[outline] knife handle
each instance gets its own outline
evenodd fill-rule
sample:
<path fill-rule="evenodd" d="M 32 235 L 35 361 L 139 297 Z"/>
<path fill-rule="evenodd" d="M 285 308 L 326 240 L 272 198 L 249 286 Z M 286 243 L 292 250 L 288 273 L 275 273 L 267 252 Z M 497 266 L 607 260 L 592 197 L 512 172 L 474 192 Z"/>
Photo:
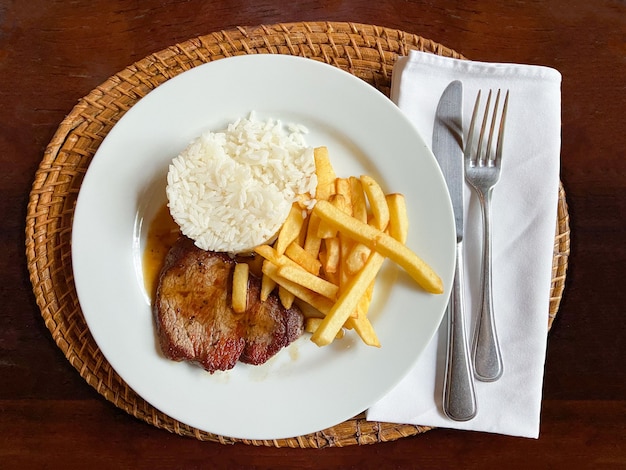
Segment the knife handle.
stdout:
<path fill-rule="evenodd" d="M 448 345 L 445 380 L 443 394 L 443 412 L 451 419 L 457 421 L 468 421 L 475 417 L 477 411 L 477 407 L 473 376 L 465 327 L 464 308 L 462 252 L 462 242 L 457 242 L 456 255 L 456 266 L 451 295 L 447 308 L 448 324 Z"/>

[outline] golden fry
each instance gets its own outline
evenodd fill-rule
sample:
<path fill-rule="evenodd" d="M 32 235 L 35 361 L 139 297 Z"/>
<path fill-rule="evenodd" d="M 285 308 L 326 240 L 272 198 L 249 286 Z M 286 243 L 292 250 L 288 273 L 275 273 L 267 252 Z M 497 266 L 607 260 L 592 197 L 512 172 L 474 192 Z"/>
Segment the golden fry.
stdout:
<path fill-rule="evenodd" d="M 350 182 L 348 178 L 337 178 L 335 181 L 335 191 L 337 195 L 341 195 L 345 201 L 345 207 L 344 211 L 352 216 L 352 208 L 353 204 L 352 199 L 352 194 Z"/>
<path fill-rule="evenodd" d="M 283 286 L 279 286 L 278 293 L 280 301 L 284 308 L 289 309 L 291 308 L 293 303 L 295 299 L 295 295 L 284 287 Z"/>
<path fill-rule="evenodd" d="M 326 274 L 332 274 L 337 272 L 339 266 L 341 254 L 340 247 L 340 242 L 339 238 L 335 237 L 325 239 L 325 248 L 326 246 L 324 265 L 323 263 L 324 270 Z"/>
<path fill-rule="evenodd" d="M 354 274 L 360 270 L 363 266 L 369 257 L 372 249 L 361 243 L 356 243 L 352 248 L 348 254 L 345 261 L 346 269 L 349 274 Z"/>
<path fill-rule="evenodd" d="M 356 219 L 345 214 L 326 201 L 318 201 L 313 210 L 314 214 L 334 225 L 341 231 L 379 253 L 388 257 L 405 269 L 414 280 L 428 292 L 439 294 L 443 292 L 443 284 L 440 277 L 435 273 L 431 267 L 416 254 L 403 244 L 385 233 Z"/>
<path fill-rule="evenodd" d="M 307 332 L 311 333 L 315 332 L 315 331 L 321 322 L 322 318 L 313 317 L 309 317 L 311 318 L 306 318 L 304 327 L 304 331 Z"/>
<path fill-rule="evenodd" d="M 260 297 L 262 301 L 265 301 L 276 286 L 276 282 L 264 272 L 262 268 L 262 274 L 263 272 L 261 291 Z M 266 259 L 271 259 L 274 263 L 278 260 L 280 256 L 271 246 L 267 245 L 261 245 L 255 248 L 255 252 L 262 257 Z"/>
<path fill-rule="evenodd" d="M 304 269 L 306 268 L 295 261 L 285 254 L 281 255 L 271 246 L 267 245 L 260 245 L 255 248 L 256 253 L 278 267 L 287 266 L 292 266 Z M 303 249 L 297 245 L 292 243 L 296 250 L 301 252 Z M 310 271 L 313 274 L 317 275 L 317 273 Z M 311 255 L 304 254 L 305 257 Z M 289 249 L 293 251 L 293 248 Z M 318 263 L 320 262 L 316 260 Z"/>
<path fill-rule="evenodd" d="M 369 182 L 368 177 L 362 176 L 361 179 L 354 177 L 350 177 L 348 181 L 352 204 L 352 215 L 359 220 L 365 223 L 368 223 L 368 214 L 367 205 L 362 178 Z M 345 260 L 344 265 L 346 270 L 346 274 L 352 275 L 362 268 L 370 254 L 371 250 L 361 243 L 353 243 L 350 249 L 343 251 Z M 380 204 L 379 200 L 376 204 Z"/>
<path fill-rule="evenodd" d="M 327 298 L 319 294 L 315 293 L 300 285 L 284 278 L 278 274 L 279 267 L 267 260 L 263 263 L 263 273 L 267 275 L 275 281 L 279 285 L 283 287 L 290 292 L 295 295 L 296 298 L 300 299 L 319 311 L 324 314 L 328 313 L 332 307 L 333 302 Z"/>
<path fill-rule="evenodd" d="M 283 255 L 279 255 L 273 247 L 269 245 L 260 245 L 256 247 L 255 246 L 254 250 L 257 254 L 270 261 L 274 264 L 278 265 Z"/>
<path fill-rule="evenodd" d="M 340 290 L 343 290 L 348 283 L 352 275 L 349 271 L 347 267 L 347 254 L 352 250 L 355 243 L 351 238 L 347 236 L 343 233 L 339 232 L 340 248 L 341 253 L 341 257 L 339 265 L 339 280 L 338 285 L 340 286 Z"/>
<path fill-rule="evenodd" d="M 261 277 L 262 273 L 261 269 L 262 267 L 263 258 L 259 256 L 247 256 L 240 261 L 244 262 L 249 265 L 249 272 L 255 276 Z"/>
<path fill-rule="evenodd" d="M 321 239 L 318 235 L 318 231 L 321 220 L 316 216 L 312 212 L 309 217 L 306 236 L 303 246 L 303 248 L 313 256 L 316 257 L 318 256 L 321 245 Z"/>
<path fill-rule="evenodd" d="M 246 311 L 247 307 L 247 294 L 248 288 L 249 266 L 245 263 L 236 263 L 234 269 L 233 274 L 232 297 L 232 308 L 237 313 L 242 313 Z"/>
<path fill-rule="evenodd" d="M 264 274 L 262 276 L 262 280 L 260 297 L 261 301 L 266 301 L 270 294 L 275 289 L 276 285 L 275 281 L 268 276 Z"/>
<path fill-rule="evenodd" d="M 364 223 L 367 223 L 368 217 L 367 212 L 367 204 L 364 191 L 363 186 L 360 179 L 352 175 L 349 179 L 351 189 L 352 211 L 352 215 L 357 219 Z"/>
<path fill-rule="evenodd" d="M 308 213 L 303 222 L 298 238 L 293 242 L 296 243 L 302 247 L 304 247 L 305 242 L 308 231 L 308 226 L 311 218 L 310 213 Z"/>
<path fill-rule="evenodd" d="M 317 187 L 315 196 L 317 200 L 327 200 L 334 192 L 334 184 L 336 177 L 336 175 L 329 158 L 327 147 L 319 147 L 314 149 L 314 158 L 316 170 L 317 182 Z"/>
<path fill-rule="evenodd" d="M 334 299 L 337 295 L 338 287 L 322 278 L 314 275 L 305 270 L 301 267 L 297 265 L 284 265 L 279 267 L 277 274 L 282 277 L 290 281 L 300 285 L 312 291 L 320 294 L 330 299 Z"/>
<path fill-rule="evenodd" d="M 314 333 L 319 326 L 322 321 L 321 318 L 314 317 L 310 317 L 305 320 L 304 332 L 305 331 L 310 333 Z M 345 333 L 343 329 L 340 329 L 334 339 L 339 339 L 343 338 L 344 334 Z"/>
<path fill-rule="evenodd" d="M 370 284 L 361 298 L 357 306 L 356 313 L 357 314 L 352 317 L 359 318 L 367 317 L 373 294 L 373 291 L 375 283 L 375 278 Z"/>
<path fill-rule="evenodd" d="M 322 239 L 331 238 L 337 237 L 337 229 L 321 220 L 318 227 L 317 236 Z M 336 207 L 346 213 L 349 213 L 349 209 L 346 200 L 344 196 L 340 194 L 333 194 L 328 200 Z"/>
<path fill-rule="evenodd" d="M 364 317 L 360 317 L 356 318 L 349 318 L 346 322 L 346 328 L 354 329 L 361 338 L 366 345 L 377 347 L 381 347 L 381 345 L 374 329 L 371 323 L 368 318 Z"/>
<path fill-rule="evenodd" d="M 304 221 L 302 210 L 295 203 L 291 209 L 287 218 L 283 224 L 280 230 L 276 241 L 274 247 L 280 255 L 284 253 L 288 245 L 298 238 Z"/>
<path fill-rule="evenodd" d="M 404 244 L 407 238 L 409 225 L 405 198 L 402 194 L 394 193 L 386 196 L 387 204 L 389 208 L 390 217 L 389 230 L 389 234 L 398 241 Z"/>
<path fill-rule="evenodd" d="M 366 175 L 362 175 L 360 179 L 364 191 L 367 196 L 374 219 L 373 225 L 380 230 L 385 230 L 389 221 L 389 211 L 384 192 L 378 183 L 372 178 Z"/>
<path fill-rule="evenodd" d="M 321 268 L 321 262 L 316 258 L 299 245 L 293 241 L 287 248 L 285 252 L 285 255 L 311 273 L 318 276 Z"/>

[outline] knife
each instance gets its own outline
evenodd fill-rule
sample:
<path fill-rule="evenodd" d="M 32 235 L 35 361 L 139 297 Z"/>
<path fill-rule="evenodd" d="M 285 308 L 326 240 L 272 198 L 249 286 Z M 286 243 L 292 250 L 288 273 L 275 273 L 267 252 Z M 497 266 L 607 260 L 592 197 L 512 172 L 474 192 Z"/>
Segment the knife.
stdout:
<path fill-rule="evenodd" d="M 462 109 L 463 89 L 461 81 L 453 81 L 445 88 L 438 105 L 434 123 L 432 149 L 446 181 L 452 202 L 456 234 L 456 266 L 450 299 L 447 307 L 448 327 L 448 345 L 443 396 L 443 412 L 451 419 L 457 421 L 468 421 L 476 416 L 477 406 L 464 317 L 463 272 L 463 199 L 464 177 Z"/>

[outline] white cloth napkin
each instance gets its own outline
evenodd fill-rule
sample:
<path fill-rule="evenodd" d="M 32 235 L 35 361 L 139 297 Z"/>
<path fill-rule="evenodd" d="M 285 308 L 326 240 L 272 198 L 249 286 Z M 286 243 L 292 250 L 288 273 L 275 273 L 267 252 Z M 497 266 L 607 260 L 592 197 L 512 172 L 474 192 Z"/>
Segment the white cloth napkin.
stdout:
<path fill-rule="evenodd" d="M 538 438 L 547 332 L 552 260 L 558 196 L 561 123 L 561 74 L 548 67 L 513 64 L 486 63 L 453 59 L 412 50 L 409 56 L 398 59 L 392 78 L 392 99 L 414 124 L 426 142 L 431 145 L 435 111 L 443 91 L 452 80 L 461 80 L 464 88 L 463 120 L 466 135 L 478 89 L 510 89 L 510 94 L 500 180 L 493 193 L 492 208 L 493 292 L 495 315 L 505 370 L 500 380 L 492 383 L 476 382 L 478 413 L 473 420 L 461 423 L 448 419 L 441 410 L 448 319 L 443 320 L 438 332 L 411 372 L 387 395 L 367 411 L 368 420 L 482 431 L 534 438 Z M 482 241 L 482 220 L 476 194 L 465 184 L 465 212 L 464 261 L 466 314 L 470 345 L 480 296 L 480 256 Z M 487 95 L 483 92 L 483 105 Z"/>

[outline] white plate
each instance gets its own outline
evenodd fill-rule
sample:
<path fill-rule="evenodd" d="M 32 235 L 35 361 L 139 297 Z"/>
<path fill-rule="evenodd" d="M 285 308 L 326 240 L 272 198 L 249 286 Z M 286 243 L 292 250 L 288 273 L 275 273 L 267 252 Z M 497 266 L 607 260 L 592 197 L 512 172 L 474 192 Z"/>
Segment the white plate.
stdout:
<path fill-rule="evenodd" d="M 215 61 L 195 68 L 164 83 L 131 108 L 105 138 L 90 165 L 79 194 L 73 226 L 72 259 L 79 301 L 92 335 L 109 363 L 130 387 L 153 406 L 174 419 L 204 431 L 240 439 L 279 439 L 315 432 L 350 419 L 384 396 L 411 368 L 435 332 L 443 316 L 454 267 L 454 235 L 452 209 L 446 187 L 434 157 L 414 128 L 392 102 L 365 82 L 337 68 L 308 59 L 279 55 L 249 55 Z M 169 162 L 195 137 L 207 129 L 217 130 L 254 110 L 259 116 L 304 124 L 310 131 L 306 141 L 313 146 L 326 145 L 339 176 L 370 174 L 379 180 L 387 192 L 401 192 L 406 196 L 411 225 L 407 244 L 433 266 L 442 278 L 447 289 L 443 295 L 429 295 L 414 284 L 406 274 L 387 261 L 375 291 L 371 317 L 382 345 L 381 349 L 364 346 L 353 333 L 325 348 L 318 348 L 305 335 L 262 366 L 237 365 L 232 371 L 210 374 L 195 366 L 168 360 L 161 355 L 155 339 L 152 314 L 142 277 L 141 259 L 148 222 L 165 200 L 165 177 Z"/>

